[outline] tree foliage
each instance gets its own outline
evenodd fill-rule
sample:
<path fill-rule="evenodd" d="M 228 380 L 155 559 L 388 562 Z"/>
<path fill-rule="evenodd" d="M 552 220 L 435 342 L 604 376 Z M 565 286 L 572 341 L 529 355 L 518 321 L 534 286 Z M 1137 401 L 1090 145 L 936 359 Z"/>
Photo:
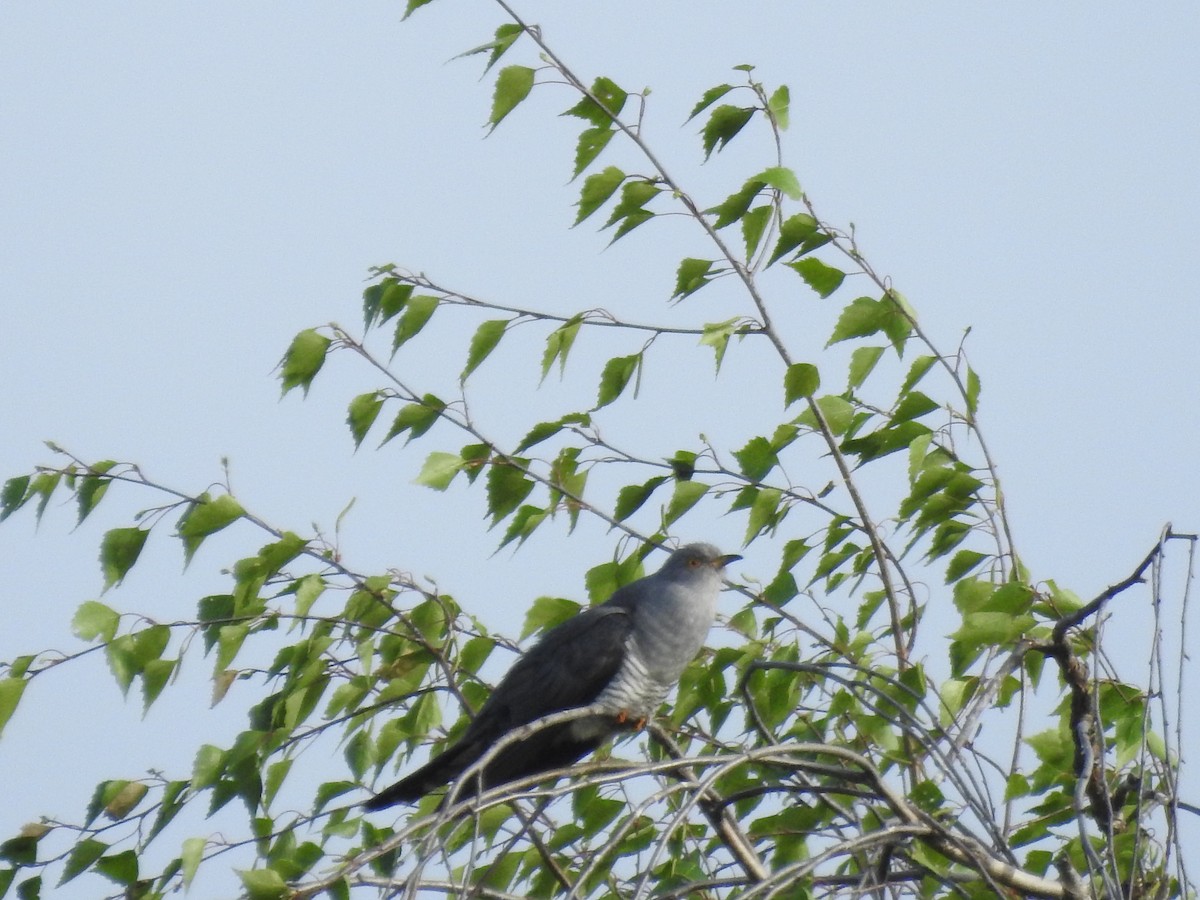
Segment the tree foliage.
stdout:
<path fill-rule="evenodd" d="M 86 461 L 54 446 L 55 461 L 3 484 L 0 519 L 69 494 L 86 520 L 111 491 L 137 496 L 146 511 L 103 534 L 98 584 L 115 590 L 150 546 L 178 539 L 186 561 L 212 536 L 231 529 L 245 549 L 229 566 L 226 592 L 200 597 L 187 621 L 155 623 L 108 599 L 83 602 L 72 625 L 84 652 L 102 651 L 122 692 L 136 687 L 145 707 L 165 701 L 184 654 L 208 657 L 217 699 L 238 679 L 260 692 L 244 729 L 228 746 L 198 746 L 191 772 L 116 773 L 98 786 L 77 821 L 33 823 L 0 845 L 0 896 L 38 897 L 51 881 L 101 877 L 111 895 L 150 898 L 199 884 L 238 846 L 253 860 L 239 875 L 248 898 L 408 896 L 424 891 L 477 896 L 815 896 L 854 892 L 914 896 L 1167 897 L 1188 893 L 1177 830 L 1179 752 L 1156 642 L 1148 672 L 1120 675 L 1105 652 L 1104 620 L 1119 602 L 1159 616 L 1158 574 L 1167 550 L 1195 539 L 1167 528 L 1129 578 L 1089 602 L 1027 571 L 1012 538 L 1005 496 L 980 425 L 981 381 L 963 350 L 934 347 L 909 303 L 870 263 L 851 233 L 823 220 L 781 149 L 791 115 L 788 87 L 762 85 L 749 65 L 707 90 L 690 110 L 704 160 L 742 143 L 761 160 L 718 196 L 702 199 L 663 165 L 641 129 L 647 98 L 607 77 L 580 78 L 535 28 L 500 3 L 511 19 L 478 48 L 494 81 L 487 127 L 518 127 L 524 101 L 553 91 L 580 132 L 567 170 L 579 186 L 575 225 L 595 223 L 610 241 L 645 238 L 682 215 L 695 238 L 652 322 L 601 309 L 559 310 L 494 302 L 395 264 L 377 266 L 363 295 L 363 327 L 319 326 L 296 335 L 279 366 L 283 391 L 307 391 L 328 365 L 361 366 L 377 383 L 345 403 L 352 446 L 378 439 L 382 452 L 420 455 L 417 485 L 439 492 L 465 486 L 503 547 L 518 547 L 540 530 L 572 531 L 584 517 L 604 524 L 618 550 L 585 573 L 592 602 L 641 574 L 652 551 L 724 514 L 774 566 L 738 575 L 723 636 L 687 670 L 675 700 L 642 744 L 625 742 L 556 780 L 519 782 L 468 801 L 365 816 L 357 805 L 373 787 L 457 735 L 488 692 L 480 671 L 501 641 L 457 599 L 397 571 L 358 572 L 348 551 L 318 534 L 271 524 L 246 508 L 227 484 L 187 491 L 153 481 L 133 462 Z M 698 421 L 687 444 L 667 450 L 637 442 L 638 424 L 672 416 L 669 398 L 641 391 L 643 381 L 691 354 L 713 358 L 719 384 L 735 358 L 753 360 L 770 379 L 724 385 L 769 424 L 711 440 Z M 495 352 L 514 340 L 537 378 L 563 380 L 575 404 L 539 421 L 517 402 L 499 410 L 515 438 L 487 431 L 473 398 Z M 0 729 L 33 679 L 53 679 L 62 657 L 34 651 L 2 664 Z M 241 835 L 178 828 L 183 810 L 233 811 Z M 558 622 L 579 607 L 545 597 L 530 603 L 524 638 Z M 316 746 L 341 750 L 318 784 L 293 777 L 293 765 Z M 433 317 L 451 318 L 467 349 L 454 359 L 424 335 Z M 592 370 L 577 357 L 603 331 L 625 348 Z M 419 359 L 430 384 L 400 373 L 403 359 Z M 434 393 L 442 374 L 457 379 L 454 397 Z M 823 346 L 810 340 L 814 322 L 828 322 Z M 721 309 L 710 322 L 693 309 Z M 1132 590 L 1150 579 L 1150 598 Z"/>

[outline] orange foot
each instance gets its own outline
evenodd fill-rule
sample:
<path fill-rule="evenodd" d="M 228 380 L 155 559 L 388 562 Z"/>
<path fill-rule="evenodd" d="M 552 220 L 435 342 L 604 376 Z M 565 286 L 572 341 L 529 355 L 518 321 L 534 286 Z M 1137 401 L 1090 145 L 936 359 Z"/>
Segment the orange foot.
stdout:
<path fill-rule="evenodd" d="M 621 710 L 616 717 L 617 725 L 625 725 L 632 722 L 630 727 L 635 731 L 639 731 L 643 729 L 647 720 L 644 716 L 633 720 L 627 710 Z"/>

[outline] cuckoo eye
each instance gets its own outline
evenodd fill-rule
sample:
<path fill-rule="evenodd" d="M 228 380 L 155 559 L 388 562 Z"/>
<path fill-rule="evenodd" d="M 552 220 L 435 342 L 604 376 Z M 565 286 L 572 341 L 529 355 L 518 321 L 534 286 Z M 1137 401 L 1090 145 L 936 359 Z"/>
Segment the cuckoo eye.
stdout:
<path fill-rule="evenodd" d="M 690 568 L 695 568 L 699 567 L 702 563 L 700 559 L 693 557 L 688 560 L 688 564 Z"/>

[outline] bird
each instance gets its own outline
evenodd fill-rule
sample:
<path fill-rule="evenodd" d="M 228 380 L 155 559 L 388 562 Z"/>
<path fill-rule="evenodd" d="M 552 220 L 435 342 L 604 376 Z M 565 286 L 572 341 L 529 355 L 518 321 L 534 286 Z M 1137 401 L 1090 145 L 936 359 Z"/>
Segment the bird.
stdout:
<path fill-rule="evenodd" d="M 361 804 L 370 811 L 413 802 L 455 780 L 507 733 L 553 713 L 595 706 L 599 711 L 573 720 L 549 725 L 501 749 L 479 772 L 458 785 L 457 799 L 532 775 L 573 764 L 621 730 L 643 725 L 656 711 L 702 647 L 713 622 L 726 566 L 743 557 L 723 553 L 709 543 L 691 543 L 674 550 L 657 572 L 618 588 L 606 602 L 584 610 L 546 632 L 539 641 L 516 661 L 494 689 L 460 739 L 437 756 Z"/>

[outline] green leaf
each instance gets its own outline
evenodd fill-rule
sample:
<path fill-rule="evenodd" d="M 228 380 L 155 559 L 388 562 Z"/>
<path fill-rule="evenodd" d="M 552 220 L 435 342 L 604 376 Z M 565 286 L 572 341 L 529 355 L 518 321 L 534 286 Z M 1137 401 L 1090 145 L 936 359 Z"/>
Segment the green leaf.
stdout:
<path fill-rule="evenodd" d="M 773 92 L 768 100 L 767 109 L 780 130 L 786 130 L 789 125 L 789 117 L 790 95 L 789 89 L 786 85 L 782 85 Z"/>
<path fill-rule="evenodd" d="M 104 587 L 105 591 L 122 580 L 138 559 L 149 532 L 137 527 L 127 527 L 109 530 L 104 536 L 101 545 L 100 560 L 105 582 Z"/>
<path fill-rule="evenodd" d="M 26 475 L 8 479 L 0 491 L 0 521 L 6 519 L 24 504 L 31 495 L 28 491 L 32 476 Z"/>
<path fill-rule="evenodd" d="M 493 526 L 517 509 L 534 488 L 535 482 L 526 476 L 523 468 L 529 464 L 527 459 L 503 457 L 493 461 L 488 471 L 486 481 L 488 510 L 492 517 Z"/>
<path fill-rule="evenodd" d="M 181 853 L 182 879 L 185 890 L 190 886 L 198 869 L 207 845 L 207 840 L 202 837 L 193 837 L 184 840 Z"/>
<path fill-rule="evenodd" d="M 609 78 L 601 76 L 594 81 L 590 90 L 591 96 L 585 96 L 574 106 L 561 115 L 571 115 L 585 120 L 598 127 L 609 129 L 613 123 L 615 116 L 621 114 L 629 94 Z"/>
<path fill-rule="evenodd" d="M 386 443 L 405 431 L 409 432 L 408 440 L 410 441 L 423 435 L 437 422 L 445 405 L 440 399 L 431 394 L 427 394 L 418 402 L 407 404 L 398 412 L 383 442 Z"/>
<path fill-rule="evenodd" d="M 672 496 L 663 515 L 663 526 L 669 526 L 694 507 L 709 489 L 708 485 L 702 482 L 690 480 L 677 482 Z"/>
<path fill-rule="evenodd" d="M 859 347 L 853 351 L 849 368 L 848 390 L 852 391 L 860 387 L 875 367 L 885 348 L 881 347 Z"/>
<path fill-rule="evenodd" d="M 691 258 L 685 258 L 678 266 L 676 284 L 671 299 L 681 299 L 695 292 L 711 281 L 711 276 L 725 270 L 719 269 L 713 273 L 713 261 Z"/>
<path fill-rule="evenodd" d="M 418 295 L 410 299 L 406 305 L 403 314 L 397 323 L 392 344 L 393 355 L 401 346 L 414 337 L 424 328 L 439 304 L 439 298 L 428 295 Z"/>
<path fill-rule="evenodd" d="M 859 297 L 846 306 L 842 311 L 833 333 L 826 346 L 850 339 L 869 336 L 881 332 L 885 333 L 897 347 L 909 333 L 911 326 L 894 302 L 886 299 L 878 300 L 868 297 Z"/>
<path fill-rule="evenodd" d="M 488 120 L 493 130 L 514 108 L 528 96 L 534 84 L 535 70 L 524 66 L 514 65 L 503 68 L 497 77 L 491 113 Z"/>
<path fill-rule="evenodd" d="M 434 1 L 432 0 L 408 0 L 405 12 L 402 18 L 406 19 L 416 10 Z"/>
<path fill-rule="evenodd" d="M 602 171 L 586 178 L 580 193 L 580 198 L 577 204 L 579 210 L 573 225 L 578 225 L 599 209 L 613 194 L 624 181 L 626 176 L 623 171 L 613 166 L 609 166 Z"/>
<path fill-rule="evenodd" d="M 536 599 L 526 615 L 521 634 L 522 641 L 536 632 L 546 630 L 555 626 L 578 614 L 582 608 L 579 603 L 564 598 L 544 596 Z"/>
<path fill-rule="evenodd" d="M 966 399 L 968 415 L 973 420 L 976 414 L 978 406 L 978 401 L 981 389 L 981 383 L 978 374 L 972 369 L 968 365 L 966 385 Z"/>
<path fill-rule="evenodd" d="M 0 734 L 2 734 L 5 726 L 13 714 L 21 698 L 27 682 L 22 678 L 1 678 L 0 683 Z"/>
<path fill-rule="evenodd" d="M 761 181 L 793 200 L 803 200 L 803 192 L 797 177 L 790 168 L 779 166 L 767 169 L 755 176 L 754 180 Z"/>
<path fill-rule="evenodd" d="M 1021 636 L 1037 623 L 1031 615 L 1013 615 L 1007 612 L 978 611 L 966 614 L 963 619 L 963 625 L 951 635 L 953 639 L 969 646 L 1002 646 Z"/>
<path fill-rule="evenodd" d="M 61 877 L 58 883 L 60 886 L 71 880 L 87 869 L 108 850 L 110 845 L 91 838 L 85 838 L 76 844 L 69 854 Z"/>
<path fill-rule="evenodd" d="M 111 608 L 97 601 L 85 601 L 78 609 L 72 621 L 72 631 L 80 640 L 89 641 L 100 639 L 103 643 L 113 639 L 119 623 L 119 615 Z"/>
<path fill-rule="evenodd" d="M 414 480 L 415 484 L 422 485 L 440 491 L 446 490 L 456 475 L 463 468 L 463 461 L 459 455 L 439 451 L 435 451 L 428 456 L 420 472 Z"/>
<path fill-rule="evenodd" d="M 806 363 L 797 363 L 790 365 L 785 373 L 784 383 L 785 391 L 785 408 L 800 399 L 810 397 L 820 388 L 820 376 L 816 366 Z"/>
<path fill-rule="evenodd" d="M 244 515 L 244 510 L 231 495 L 223 494 L 213 499 L 205 492 L 195 503 L 191 503 L 177 525 L 178 536 L 183 540 L 185 548 L 185 559 L 189 562 L 206 537 L 223 529 Z"/>
<path fill-rule="evenodd" d="M 113 821 L 119 821 L 123 819 L 138 805 L 148 792 L 148 787 L 144 783 L 136 781 L 126 781 L 110 797 L 106 796 L 104 811 L 106 816 Z"/>
<path fill-rule="evenodd" d="M 556 421 L 537 423 L 517 446 L 516 452 L 521 452 L 544 441 L 558 433 L 568 426 L 573 425 L 587 426 L 590 422 L 590 416 L 585 413 L 574 413 L 565 415 Z"/>
<path fill-rule="evenodd" d="M 622 222 L 613 238 L 614 242 L 629 231 L 655 215 L 643 208 L 663 190 L 654 181 L 636 177 L 624 183 L 621 192 L 621 198 L 614 208 L 604 227 L 610 227 L 618 222 Z"/>
<path fill-rule="evenodd" d="M 834 435 L 844 434 L 849 428 L 853 420 L 855 412 L 854 406 L 843 398 L 835 395 L 827 395 L 814 400 Z M 811 409 L 806 409 L 795 420 L 796 424 L 817 428 L 818 424 L 816 418 Z"/>
<path fill-rule="evenodd" d="M 657 476 L 640 485 L 629 485 L 620 489 L 614 510 L 614 518 L 618 521 L 623 521 L 642 507 L 656 489 L 668 480 L 668 476 Z"/>
<path fill-rule="evenodd" d="M 727 347 L 730 337 L 742 327 L 742 317 L 735 317 L 722 322 L 705 324 L 699 344 L 703 346 L 710 346 L 714 349 L 716 370 L 719 372 Z"/>
<path fill-rule="evenodd" d="M 828 242 L 832 237 L 821 232 L 818 221 L 808 214 L 800 213 L 790 217 L 781 224 L 779 237 L 767 265 L 772 264 L 786 254 L 798 248 L 802 255 Z"/>
<path fill-rule="evenodd" d="M 730 105 L 722 105 L 713 110 L 702 131 L 702 145 L 705 152 L 705 159 L 710 158 L 713 151 L 723 149 L 745 126 L 756 111 L 754 107 L 737 107 Z"/>
<path fill-rule="evenodd" d="M 757 436 L 750 439 L 745 446 L 733 454 L 738 461 L 743 475 L 751 482 L 758 482 L 770 472 L 779 462 L 775 449 L 771 445 L 764 437 Z"/>
<path fill-rule="evenodd" d="M 747 520 L 747 526 L 744 543 L 748 544 L 760 534 L 776 527 L 781 518 L 779 506 L 782 495 L 779 489 L 763 487 L 758 489 Z"/>
<path fill-rule="evenodd" d="M 507 23 L 501 25 L 496 29 L 493 40 L 460 54 L 455 58 L 462 58 L 486 52 L 491 54 L 485 68 L 485 72 L 491 69 L 498 60 L 524 31 L 523 27 L 514 23 Z M 426 3 L 432 0 L 425 0 Z"/>
<path fill-rule="evenodd" d="M 413 285 L 399 282 L 394 278 L 389 278 L 365 289 L 363 294 L 364 326 L 369 329 L 376 324 L 382 325 L 402 311 L 414 290 Z"/>
<path fill-rule="evenodd" d="M 478 367 L 496 347 L 505 333 L 509 320 L 505 319 L 495 319 L 483 322 L 478 328 L 472 338 L 470 343 L 467 362 L 460 376 L 460 383 L 465 381 L 470 374 L 475 371 Z"/>
<path fill-rule="evenodd" d="M 542 380 L 543 382 L 556 361 L 559 362 L 560 378 L 565 371 L 566 360 L 575 340 L 582 321 L 581 317 L 577 315 L 550 333 L 542 359 Z"/>
<path fill-rule="evenodd" d="M 77 491 L 77 497 L 79 509 L 79 522 L 83 522 L 86 518 L 96 507 L 107 491 L 111 483 L 111 479 L 105 476 L 117 463 L 112 460 L 106 460 L 90 465 Z M 39 519 L 44 505 L 44 500 L 43 505 L 39 510 Z"/>
<path fill-rule="evenodd" d="M 249 900 L 282 900 L 289 895 L 291 891 L 281 875 L 272 869 L 257 869 L 253 870 L 236 870 L 246 890 Z M 414 3 L 428 2 L 428 0 L 410 0 L 410 6 Z"/>
<path fill-rule="evenodd" d="M 379 391 L 373 391 L 356 396 L 349 405 L 347 419 L 357 450 L 374 423 L 383 404 L 383 398 Z"/>
<path fill-rule="evenodd" d="M 634 375 L 639 373 L 642 363 L 642 353 L 610 359 L 606 364 L 602 372 L 599 389 L 597 403 L 595 409 L 601 408 L 611 403 L 619 397 L 625 389 Z"/>
<path fill-rule="evenodd" d="M 722 84 L 707 90 L 704 94 L 699 102 L 695 105 L 686 121 L 690 121 L 706 108 L 729 92 L 734 90 L 734 86 L 727 84 Z"/>
<path fill-rule="evenodd" d="M 616 133 L 613 129 L 606 127 L 598 127 L 585 130 L 581 132 L 577 143 L 572 178 L 578 177 L 601 153 Z"/>
<path fill-rule="evenodd" d="M 836 291 L 846 277 L 843 271 L 827 265 L 815 257 L 808 257 L 786 264 L 800 274 L 804 281 L 822 298 L 826 298 Z"/>
<path fill-rule="evenodd" d="M 313 380 L 324 364 L 327 352 L 332 342 L 330 338 L 324 336 L 313 329 L 307 329 L 297 334 L 282 359 L 281 370 L 282 393 L 286 394 L 297 386 L 301 387 L 306 395 Z"/>
<path fill-rule="evenodd" d="M 748 261 L 757 251 L 771 219 L 772 207 L 764 204 L 748 212 L 742 217 L 742 234 L 746 249 L 746 257 Z"/>
<path fill-rule="evenodd" d="M 956 553 L 947 567 L 945 579 L 947 584 L 953 583 L 990 557 L 986 554 L 970 550 L 961 550 Z"/>
<path fill-rule="evenodd" d="M 143 711 L 147 710 L 158 697 L 176 671 L 177 661 L 165 659 L 152 659 L 145 663 L 142 672 L 142 683 L 144 703 Z"/>
<path fill-rule="evenodd" d="M 751 179 L 738 191 L 730 196 L 719 205 L 705 212 L 718 215 L 713 227 L 720 229 L 725 227 L 742 218 L 754 200 L 766 186 L 766 181 Z"/>

